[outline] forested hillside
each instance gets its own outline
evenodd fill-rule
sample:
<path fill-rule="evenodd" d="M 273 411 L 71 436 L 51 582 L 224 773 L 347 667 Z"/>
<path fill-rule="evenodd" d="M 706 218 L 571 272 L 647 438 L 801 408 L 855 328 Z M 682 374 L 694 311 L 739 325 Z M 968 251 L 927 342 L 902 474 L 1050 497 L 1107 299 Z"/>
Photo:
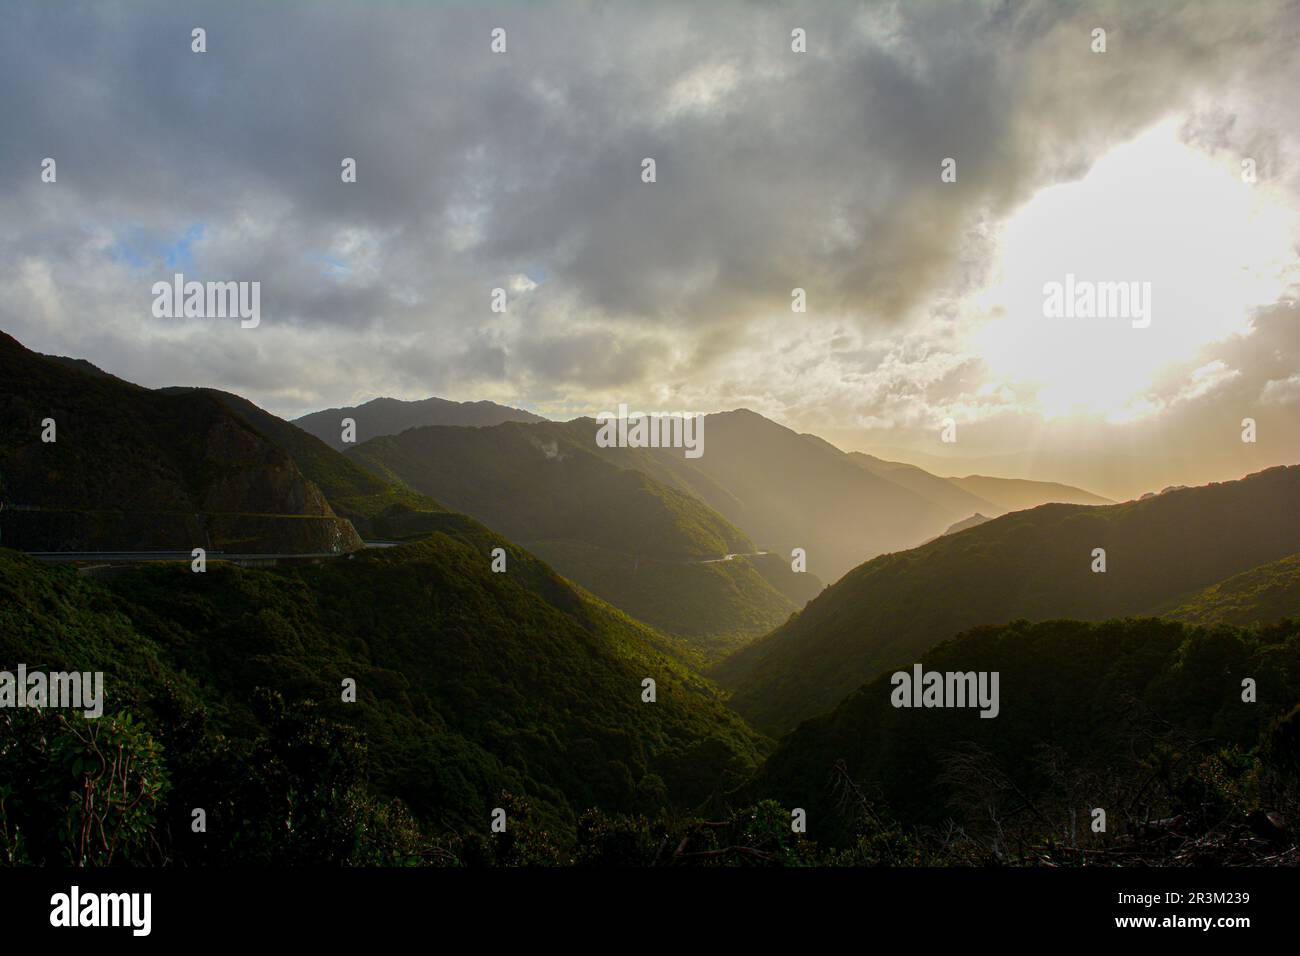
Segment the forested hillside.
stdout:
<path fill-rule="evenodd" d="M 526 411 L 486 401 L 458 402 L 432 397 L 424 400 L 406 401 L 389 398 L 377 398 L 361 405 L 326 409 L 295 418 L 293 424 L 340 452 L 352 446 L 342 441 L 344 418 L 350 418 L 355 422 L 357 443 L 387 435 L 395 435 L 411 428 L 439 425 L 483 427 L 510 421 L 547 421 L 543 417 Z"/>
<path fill-rule="evenodd" d="M 251 570 L 217 564 L 196 575 L 184 564 L 143 567 L 96 580 L 0 550 L 0 665 L 105 672 L 107 704 L 101 723 L 54 711 L 4 710 L 0 789 L 6 827 L 0 848 L 11 862 L 65 862 L 73 850 L 57 823 L 82 805 L 67 783 L 98 748 L 121 741 L 136 760 L 119 781 L 101 778 L 93 785 L 149 794 L 133 818 L 141 841 L 121 846 L 114 861 L 400 862 L 405 853 L 426 859 L 442 833 L 484 833 L 506 793 L 533 806 L 533 820 L 556 833 L 573 832 L 579 813 L 595 805 L 609 810 L 706 809 L 744 781 L 757 766 L 763 741 L 723 706 L 719 692 L 685 663 L 679 645 L 573 589 L 535 559 L 470 521 L 463 524 L 414 544 L 295 569 Z M 208 840 L 190 838 L 190 810 L 198 805 L 209 813 Z M 492 573 L 489 550 L 507 549 L 509 573 Z M 342 701 L 344 680 L 356 681 L 356 703 Z M 656 681 L 656 701 L 643 702 L 645 679 Z"/>
<path fill-rule="evenodd" d="M 179 394 L 142 389 L 94 369 L 32 353 L 5 333 L 0 333 L 0 496 L 5 506 L 0 518 L 0 544 L 35 551 L 178 550 L 204 549 L 257 552 L 338 552 L 356 549 L 361 542 L 350 523 L 337 517 L 323 493 L 304 475 L 291 455 L 227 407 L 215 394 L 195 390 Z"/>
<path fill-rule="evenodd" d="M 213 396 L 232 412 L 287 452 L 305 475 L 319 488 L 337 514 L 349 520 L 364 538 L 400 537 L 414 530 L 425 530 L 420 515 L 447 511 L 441 504 L 410 489 L 398 481 L 381 478 L 296 425 L 280 419 L 239 396 L 214 390 L 173 388 L 162 390 L 174 393 L 199 392 Z M 438 520 L 425 518 L 425 523 Z"/>
<path fill-rule="evenodd" d="M 757 546 L 747 535 L 693 494 L 598 455 L 593 435 L 575 435 L 573 425 L 508 423 L 489 428 L 429 427 L 364 442 L 348 455 L 378 476 L 406 485 L 479 520 L 543 558 L 563 574 L 637 618 L 685 640 L 710 656 L 719 656 L 782 623 L 820 589 L 820 582 L 790 571 L 788 562 L 756 568 Z M 751 556 L 719 561 L 730 553 Z"/>
<path fill-rule="evenodd" d="M 1159 619 L 1076 621 L 1018 622 L 976 628 L 920 656 L 925 671 L 1000 673 L 997 718 L 982 719 L 977 708 L 909 708 L 892 706 L 890 674 L 882 674 L 856 691 L 829 713 L 807 721 L 783 740 L 754 784 L 754 792 L 808 809 L 810 838 L 833 843 L 853 840 L 863 799 L 903 824 L 960 827 L 960 836 L 1012 857 L 1017 839 L 1044 843 L 1051 837 L 1093 846 L 1105 845 L 1101 836 L 1091 837 L 1092 807 L 1108 811 L 1108 834 L 1138 832 L 1139 825 L 1183 813 L 1196 814 L 1199 833 L 1228 822 L 1244 824 L 1249 811 L 1295 801 L 1296 736 L 1298 715 L 1292 715 L 1287 731 L 1270 742 L 1266 732 L 1300 702 L 1300 629 L 1294 621 L 1254 630 L 1225 627 L 1205 629 Z M 1243 679 L 1255 681 L 1254 702 L 1243 701 Z"/>
<path fill-rule="evenodd" d="M 1175 491 L 1145 500 L 1110 506 L 1050 505 L 1010 514 L 914 549 L 873 559 L 842 578 L 787 624 L 718 664 L 714 676 L 734 691 L 733 705 L 757 726 L 773 734 L 788 731 L 804 719 L 830 709 L 853 690 L 887 668 L 910 663 L 932 647 L 971 627 L 1023 618 L 1038 620 L 1066 617 L 1088 620 L 1158 611 L 1232 575 L 1296 552 L 1300 547 L 1300 466 L 1274 468 L 1237 481 Z M 1096 572 L 1096 548 L 1105 550 L 1106 572 Z"/>

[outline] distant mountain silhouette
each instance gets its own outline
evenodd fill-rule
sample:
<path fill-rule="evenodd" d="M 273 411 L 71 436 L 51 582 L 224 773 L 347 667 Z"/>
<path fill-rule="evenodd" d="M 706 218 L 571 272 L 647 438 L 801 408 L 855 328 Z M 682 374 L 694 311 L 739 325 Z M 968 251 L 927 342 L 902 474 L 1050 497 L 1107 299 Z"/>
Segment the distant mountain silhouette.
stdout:
<path fill-rule="evenodd" d="M 992 519 L 982 514 L 977 513 L 967 518 L 954 524 L 945 531 L 945 534 L 953 534 L 985 523 Z"/>
<path fill-rule="evenodd" d="M 846 453 L 817 436 L 797 433 L 748 409 L 704 416 L 704 455 L 687 459 L 679 449 L 598 448 L 598 454 L 691 492 L 752 537 L 761 547 L 789 558 L 795 547 L 805 550 L 808 570 L 831 582 L 869 557 L 920 545 L 975 512 L 993 515 L 1005 512 L 1008 507 L 918 468 L 857 453 Z M 1009 484 L 1016 491 L 1000 490 L 997 497 L 1032 501 L 1034 505 L 1054 500 L 1104 500 L 1067 486 L 1026 482 Z M 597 425 L 589 418 L 565 423 L 590 443 Z M 1003 489 L 997 478 L 989 486 Z"/>
<path fill-rule="evenodd" d="M 806 551 L 808 571 L 830 581 L 862 561 L 879 553 L 913 546 L 940 532 L 973 509 L 948 507 L 859 466 L 847 454 L 815 436 L 799 434 L 748 409 L 705 415 L 703 456 L 687 459 L 680 449 L 604 448 L 596 451 L 625 468 L 635 468 L 666 483 L 691 492 L 744 531 L 762 547 L 790 559 L 794 547 Z M 597 424 L 589 418 L 566 423 L 586 442 L 593 443 Z"/>
<path fill-rule="evenodd" d="M 1004 512 L 1033 508 L 1046 503 L 1059 503 L 1097 505 L 1114 504 L 1111 500 L 1071 486 L 1058 483 L 973 475 L 961 478 L 955 477 L 946 480 L 957 486 L 991 502 Z"/>
<path fill-rule="evenodd" d="M 973 475 L 963 478 L 941 477 L 914 465 L 889 461 L 860 452 L 851 452 L 848 456 L 863 467 L 949 507 L 981 513 L 993 518 L 1009 511 L 1023 510 L 1047 503 L 1109 504 L 1114 502 L 1078 488 L 1058 483 Z"/>
<path fill-rule="evenodd" d="M 423 400 L 406 401 L 389 398 L 378 398 L 357 406 L 327 409 L 311 413 L 294 420 L 294 424 L 323 441 L 334 449 L 341 451 L 353 446 L 342 441 L 342 419 L 351 417 L 356 423 L 356 444 L 377 437 L 398 434 L 410 428 L 437 425 L 464 426 L 491 426 L 510 421 L 527 422 L 543 422 L 548 420 L 536 414 L 487 401 L 457 402 L 434 397 Z"/>
<path fill-rule="evenodd" d="M 850 452 L 846 456 L 856 464 L 872 473 L 909 489 L 949 511 L 966 515 L 981 512 L 994 516 L 1004 513 L 1006 509 L 955 484 L 951 479 L 940 477 L 913 465 L 889 461 L 860 452 Z"/>

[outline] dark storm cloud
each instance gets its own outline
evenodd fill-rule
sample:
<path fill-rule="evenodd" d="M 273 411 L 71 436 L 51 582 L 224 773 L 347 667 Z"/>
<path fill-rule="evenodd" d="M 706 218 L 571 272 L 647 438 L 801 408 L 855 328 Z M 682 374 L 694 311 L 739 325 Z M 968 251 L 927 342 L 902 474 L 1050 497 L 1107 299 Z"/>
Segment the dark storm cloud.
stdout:
<path fill-rule="evenodd" d="M 542 392 L 637 388 L 670 375 L 707 374 L 756 314 L 787 310 L 791 287 L 807 288 L 812 309 L 841 313 L 862 327 L 894 326 L 949 285 L 974 281 L 983 261 L 969 256 L 972 222 L 1005 213 L 1046 182 L 1082 172 L 1092 158 L 1206 86 L 1263 72 L 1288 41 L 1285 7 L 1074 5 L 1054 3 L 746 4 L 534 3 L 530 4 L 18 2 L 0 12 L 0 283 L 10 291 L 0 322 L 35 346 L 83 354 L 93 340 L 101 363 L 157 383 L 148 366 L 171 355 L 177 375 L 203 371 L 285 403 L 349 399 L 339 389 L 434 390 L 526 383 Z M 148 285 L 171 274 L 163 254 L 195 228 L 192 277 L 261 280 L 269 342 L 160 330 L 148 314 Z M 508 321 L 487 312 L 489 290 L 527 274 L 537 288 L 514 290 Z M 1097 21 L 1111 29 L 1106 58 L 1088 52 L 1088 32 Z M 59 160 L 57 195 L 36 179 L 43 156 Z M 959 183 L 940 185 L 939 162 L 958 159 Z M 489 31 L 507 28 L 509 53 L 489 53 Z M 790 29 L 808 30 L 809 54 L 790 53 Z M 340 184 L 339 160 L 356 158 L 359 182 Z M 206 28 L 209 53 L 190 52 L 190 29 Z M 640 161 L 656 158 L 658 183 L 640 183 Z"/>

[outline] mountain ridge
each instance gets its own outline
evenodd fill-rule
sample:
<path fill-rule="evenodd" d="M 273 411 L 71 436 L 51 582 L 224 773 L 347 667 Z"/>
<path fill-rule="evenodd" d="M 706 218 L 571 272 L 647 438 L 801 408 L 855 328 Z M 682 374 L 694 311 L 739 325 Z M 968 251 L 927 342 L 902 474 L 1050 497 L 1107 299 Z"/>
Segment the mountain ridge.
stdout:
<path fill-rule="evenodd" d="M 143 550 L 190 550 L 195 547 L 244 552 L 340 552 L 358 549 L 362 544 L 353 526 L 335 513 L 322 492 L 304 475 L 291 455 L 208 393 L 174 394 L 141 388 L 78 360 L 39 355 L 0 331 L 0 493 L 8 505 L 1 517 L 4 544 L 36 551 Z"/>
<path fill-rule="evenodd" d="M 1009 514 L 910 550 L 881 556 L 859 566 L 825 591 L 790 621 L 715 665 L 709 673 L 733 692 L 732 705 L 757 726 L 771 733 L 789 730 L 800 721 L 830 709 L 853 690 L 887 668 L 903 664 L 964 629 L 1015 619 L 1075 618 L 1083 621 L 1149 612 L 1235 574 L 1300 551 L 1300 514 L 1289 506 L 1300 494 L 1300 466 L 1277 466 L 1234 482 L 1214 483 L 1145 500 L 1106 506 L 1051 504 Z M 1107 573 L 1093 573 L 1094 548 L 1106 549 Z"/>
<path fill-rule="evenodd" d="M 488 426 L 510 421 L 544 422 L 549 420 L 530 412 L 484 400 L 460 402 L 434 397 L 411 401 L 380 397 L 358 405 L 324 409 L 298 417 L 291 423 L 323 441 L 336 451 L 345 451 L 354 444 L 374 438 L 399 434 L 410 428 L 438 425 Z M 352 418 L 356 424 L 356 443 L 345 443 L 342 439 L 342 422 L 343 418 Z"/>
<path fill-rule="evenodd" d="M 819 585 L 796 578 L 787 565 L 759 559 L 755 542 L 696 496 L 633 468 L 624 468 L 596 452 L 573 423 L 506 423 L 486 427 L 425 426 L 361 443 L 347 455 L 377 475 L 386 475 L 473 517 L 541 557 L 567 577 L 623 610 L 716 656 L 784 621 Z M 742 555 L 734 560 L 719 560 L 730 554 Z"/>

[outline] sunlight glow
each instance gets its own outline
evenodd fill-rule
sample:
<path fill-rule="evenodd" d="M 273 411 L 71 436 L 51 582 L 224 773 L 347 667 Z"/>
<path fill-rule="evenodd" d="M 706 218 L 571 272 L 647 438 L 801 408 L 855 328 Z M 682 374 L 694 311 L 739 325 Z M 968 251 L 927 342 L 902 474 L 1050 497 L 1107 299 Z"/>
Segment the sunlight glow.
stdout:
<path fill-rule="evenodd" d="M 1261 183 L 1246 184 L 1228 161 L 1211 157 L 1180 142 L 1177 122 L 1167 121 L 1108 153 L 1079 181 L 1042 189 L 1004 225 L 1000 242 L 1000 268 L 989 288 L 975 301 L 986 320 L 970 337 L 969 348 L 985 359 L 993 376 L 1034 388 L 1039 412 L 1046 417 L 1085 414 L 1120 423 L 1159 413 L 1167 403 L 1150 390 L 1162 370 L 1192 361 L 1205 345 L 1248 330 L 1250 310 L 1274 302 L 1297 275 L 1295 215 Z M 1151 283 L 1152 314 L 1149 328 L 1137 328 L 1126 318 L 1047 318 L 1043 311 L 1045 283 L 1064 282 L 1068 273 L 1081 281 Z M 1189 367 L 1187 387 L 1211 387 L 1203 380 L 1193 381 Z"/>

